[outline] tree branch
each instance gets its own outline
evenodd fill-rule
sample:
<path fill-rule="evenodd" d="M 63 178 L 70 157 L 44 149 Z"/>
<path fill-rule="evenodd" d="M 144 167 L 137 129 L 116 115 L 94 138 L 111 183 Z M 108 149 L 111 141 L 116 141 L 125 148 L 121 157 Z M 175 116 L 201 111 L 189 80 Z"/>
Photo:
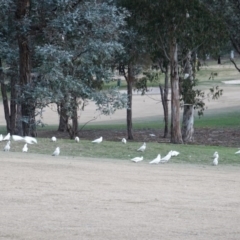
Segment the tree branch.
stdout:
<path fill-rule="evenodd" d="M 236 63 L 235 62 L 231 57 L 230 60 L 234 65 L 236 69 L 240 72 L 240 68 L 238 68 Z"/>

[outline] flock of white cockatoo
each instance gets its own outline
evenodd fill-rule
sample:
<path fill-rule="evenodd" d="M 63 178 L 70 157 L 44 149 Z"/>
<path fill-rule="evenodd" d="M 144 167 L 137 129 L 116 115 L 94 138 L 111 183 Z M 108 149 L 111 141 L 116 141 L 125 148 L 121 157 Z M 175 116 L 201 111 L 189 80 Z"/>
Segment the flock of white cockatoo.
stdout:
<path fill-rule="evenodd" d="M 37 140 L 36 138 L 27 136 L 23 137 L 16 135 L 10 135 L 10 133 L 8 133 L 4 138 L 2 134 L 0 134 L 0 142 L 3 141 L 7 141 L 7 142 L 3 150 L 9 152 L 11 148 L 11 139 L 14 141 L 20 141 L 25 142 L 25 143 L 22 149 L 22 152 L 28 152 L 28 144 L 37 144 Z M 56 147 L 56 148 L 52 154 L 52 156 L 58 156 L 60 153 L 60 147 Z M 101 143 L 103 139 L 102 137 L 98 138 L 91 142 L 93 143 Z M 51 139 L 52 142 L 57 142 L 57 139 L 54 135 Z M 78 136 L 76 136 L 74 140 L 78 143 L 80 140 Z"/>
<path fill-rule="evenodd" d="M 160 154 L 158 154 L 156 158 L 149 162 L 149 164 L 154 164 L 165 163 L 169 161 L 171 157 L 176 156 L 178 156 L 180 153 L 176 151 L 171 150 L 167 155 L 162 158 Z M 135 162 L 135 163 L 139 162 L 143 160 L 143 156 L 139 157 L 136 157 L 131 159 L 131 161 Z M 141 147 L 136 150 L 143 153 L 146 149 L 146 144 L 145 141 Z"/>
<path fill-rule="evenodd" d="M 4 138 L 2 134 L 0 134 L 0 142 L 3 141 L 7 141 L 7 142 L 3 150 L 4 151 L 10 151 L 11 147 L 11 137 L 13 141 L 20 141 L 25 142 L 25 143 L 22 149 L 22 152 L 28 152 L 28 144 L 37 144 L 37 139 L 33 137 L 27 136 L 23 137 L 16 135 L 10 135 L 10 133 L 8 133 Z M 171 157 L 178 156 L 180 153 L 177 151 L 170 150 L 167 155 L 162 158 L 160 154 L 158 154 L 156 158 L 149 162 L 149 164 L 155 164 L 164 163 L 168 162 L 171 158 Z M 213 156 L 213 160 L 212 165 L 217 167 L 218 163 L 219 156 L 218 152 L 214 152 Z M 130 160 L 134 162 L 136 163 L 140 162 L 145 158 L 142 156 L 140 157 L 135 157 Z M 146 149 L 146 143 L 144 142 L 142 146 L 137 149 L 138 152 L 144 152 Z M 94 140 L 93 139 L 92 143 L 100 144 L 103 140 L 103 138 L 101 135 L 101 137 Z M 58 156 L 60 153 L 60 147 L 56 147 L 56 148 L 53 153 L 52 156 Z M 51 139 L 52 142 L 57 142 L 57 139 L 54 135 Z M 123 144 L 127 144 L 127 141 L 124 137 L 121 141 Z M 79 137 L 75 137 L 75 142 L 79 142 L 80 141 Z M 240 150 L 234 153 L 236 154 L 240 154 Z"/>

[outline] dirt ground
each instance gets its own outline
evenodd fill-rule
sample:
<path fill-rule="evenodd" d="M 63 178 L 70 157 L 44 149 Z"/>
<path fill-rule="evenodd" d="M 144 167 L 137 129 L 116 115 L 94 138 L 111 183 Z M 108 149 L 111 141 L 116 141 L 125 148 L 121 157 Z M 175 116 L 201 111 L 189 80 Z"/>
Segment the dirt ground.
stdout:
<path fill-rule="evenodd" d="M 208 239 L 215 240 L 240 240 L 240 190 L 239 166 L 209 166 L 178 164 L 168 164 L 153 166 L 143 162 L 138 164 L 127 161 L 61 157 L 55 158 L 51 156 L 28 154 L 0 152 L 0 239 L 21 240 L 45 240 L 49 239 L 68 240 L 105 240 L 109 239 L 122 240 L 134 239 L 141 240 L 153 239 L 204 240 Z M 155 100 L 160 96 L 156 91 L 148 96 L 134 95 L 134 119 L 163 118 L 161 103 Z M 239 88 L 227 86 L 223 97 L 218 101 L 212 101 L 208 103 L 208 111 L 221 111 L 239 107 Z M 220 145 L 225 135 L 225 142 L 232 142 L 237 145 L 240 141 L 240 134 L 232 132 L 230 138 L 222 131 L 218 129 L 205 129 L 203 142 L 216 140 L 215 145 Z M 103 123 L 125 121 L 125 109 L 110 117 L 100 117 L 93 123 Z M 97 115 L 94 104 L 90 104 L 80 117 L 82 122 L 88 121 Z M 48 124 L 56 124 L 58 117 L 53 107 L 44 113 L 44 121 Z M 136 133 L 136 139 L 149 141 L 153 140 L 148 136 L 152 129 Z M 3 111 L 0 109 L 0 125 L 5 125 Z M 113 131 L 112 139 L 118 135 L 118 131 Z M 195 137 L 202 136 L 203 132 L 196 132 Z M 95 134 L 97 138 L 100 132 L 93 131 L 91 137 Z M 158 137 L 162 134 L 160 130 L 154 133 Z M 85 131 L 85 138 L 90 136 L 89 132 Z"/>
<path fill-rule="evenodd" d="M 215 167 L 209 166 L 177 164 L 150 165 L 144 162 L 136 164 L 128 161 L 69 158 L 60 156 L 56 158 L 49 156 L 29 154 L 23 156 L 18 153 L 6 153 L 0 152 L 0 163 L 1 167 L 0 182 L 1 197 L 0 202 L 0 239 L 34 239 L 38 240 L 53 239 L 65 240 L 84 239 L 105 240 L 142 239 L 140 240 L 152 239 L 207 240 L 227 240 L 240 239 L 240 190 L 239 167 L 227 166 L 220 166 Z"/>

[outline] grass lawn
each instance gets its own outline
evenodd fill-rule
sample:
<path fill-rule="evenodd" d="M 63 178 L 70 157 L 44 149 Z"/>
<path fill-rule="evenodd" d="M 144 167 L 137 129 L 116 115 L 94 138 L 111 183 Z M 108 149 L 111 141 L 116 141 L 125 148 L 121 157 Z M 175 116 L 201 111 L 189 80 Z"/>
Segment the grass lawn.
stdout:
<path fill-rule="evenodd" d="M 130 159 L 140 155 L 144 157 L 143 163 L 147 163 L 156 157 L 159 152 L 163 158 L 170 150 L 175 150 L 180 152 L 180 155 L 176 157 L 172 157 L 168 164 L 175 163 L 182 164 L 186 163 L 208 165 L 212 163 L 212 155 L 217 150 L 220 156 L 219 160 L 219 164 L 240 164 L 240 156 L 234 153 L 238 150 L 235 148 L 219 147 L 212 146 L 190 145 L 161 144 L 157 143 L 147 143 L 147 147 L 145 153 L 137 152 L 137 150 L 141 145 L 141 143 L 133 142 L 128 142 L 124 144 L 120 142 L 116 142 L 104 141 L 99 144 L 94 144 L 90 141 L 82 140 L 78 143 L 73 140 L 58 139 L 57 142 L 52 142 L 48 139 L 38 138 L 38 144 L 29 145 L 29 153 L 47 154 L 49 158 L 57 146 L 59 146 L 61 150 L 61 156 L 66 156 L 70 158 L 75 157 L 89 157 L 101 159 L 105 158 L 130 161 Z M 11 142 L 11 152 L 18 152 L 23 156 L 28 153 L 22 153 L 21 150 L 24 144 L 23 142 Z M 6 142 L 1 142 L 0 145 L 3 148 Z"/>
<path fill-rule="evenodd" d="M 163 158 L 170 150 L 175 150 L 180 152 L 180 155 L 176 157 L 172 157 L 168 164 L 175 163 L 181 164 L 186 163 L 208 165 L 213 161 L 211 157 L 215 151 L 218 151 L 220 156 L 219 160 L 219 164 L 240 164 L 240 156 L 233 154 L 238 150 L 235 148 L 214 146 L 192 145 L 185 144 L 181 145 L 157 143 L 155 142 L 147 143 L 147 150 L 143 153 L 135 151 L 140 147 L 142 143 L 136 142 L 128 142 L 125 144 L 118 142 L 104 141 L 99 144 L 94 144 L 87 140 L 81 140 L 77 144 L 74 140 L 64 139 L 58 139 L 56 143 L 50 141 L 50 138 L 38 138 L 38 144 L 29 145 L 29 152 L 32 153 L 46 154 L 50 156 L 58 145 L 61 149 L 61 155 L 69 157 L 91 157 L 100 159 L 105 158 L 130 161 L 130 159 L 140 155 L 144 157 L 143 163 L 147 163 L 156 157 L 159 152 Z M 236 128 L 240 126 L 239 122 L 240 116 L 240 112 L 233 112 L 229 114 L 222 114 L 210 115 L 200 119 L 196 119 L 195 127 L 211 127 L 218 128 L 231 127 Z M 125 125 L 89 125 L 86 129 L 109 129 L 107 130 L 125 128 Z M 135 129 L 150 128 L 154 129 L 159 127 L 157 122 L 144 122 L 134 125 Z M 20 142 L 11 142 L 11 152 L 17 152 L 24 155 L 29 153 L 21 153 L 24 143 Z M 0 147 L 3 148 L 7 142 L 0 142 Z M 48 126 L 48 130 L 53 130 L 53 126 Z"/>

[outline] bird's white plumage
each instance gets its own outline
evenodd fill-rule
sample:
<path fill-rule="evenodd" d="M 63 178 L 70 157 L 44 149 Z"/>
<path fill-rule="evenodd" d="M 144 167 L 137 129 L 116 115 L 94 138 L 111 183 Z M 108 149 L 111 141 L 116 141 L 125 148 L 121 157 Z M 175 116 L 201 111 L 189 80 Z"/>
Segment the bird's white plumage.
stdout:
<path fill-rule="evenodd" d="M 28 152 L 27 142 L 22 149 L 22 152 Z"/>
<path fill-rule="evenodd" d="M 9 140 L 3 150 L 5 151 L 9 151 L 10 149 L 10 140 Z"/>
<path fill-rule="evenodd" d="M 75 139 L 76 142 L 79 142 L 80 141 L 79 137 L 76 136 Z"/>
<path fill-rule="evenodd" d="M 235 151 L 235 154 L 239 154 L 240 152 L 240 151 L 239 149 L 236 153 Z"/>
<path fill-rule="evenodd" d="M 136 157 L 130 160 L 136 163 L 142 161 L 143 160 L 143 156 L 139 157 Z"/>
<path fill-rule="evenodd" d="M 0 141 L 3 141 L 3 136 L 4 135 L 0 134 Z"/>
<path fill-rule="evenodd" d="M 161 160 L 161 155 L 159 154 L 158 153 L 157 157 L 150 162 L 148 163 L 151 164 L 158 164 Z"/>
<path fill-rule="evenodd" d="M 125 144 L 127 143 L 127 140 L 124 138 L 122 138 L 121 142 Z"/>
<path fill-rule="evenodd" d="M 32 144 L 36 143 L 37 145 L 37 139 L 33 137 L 27 136 L 25 136 L 24 139 L 25 143 Z"/>
<path fill-rule="evenodd" d="M 57 139 L 54 135 L 51 139 L 52 142 L 56 142 L 57 140 Z"/>
<path fill-rule="evenodd" d="M 92 143 L 100 143 L 104 140 L 103 139 L 101 136 L 100 138 L 93 140 Z"/>
<path fill-rule="evenodd" d="M 12 135 L 12 139 L 15 141 L 24 141 L 24 138 L 22 136 L 16 135 Z"/>
<path fill-rule="evenodd" d="M 218 164 L 219 155 L 218 152 L 215 152 L 213 155 L 213 159 L 214 157 L 212 165 L 217 166 Z"/>
<path fill-rule="evenodd" d="M 58 156 L 60 153 L 60 147 L 57 147 L 53 153 L 52 156 Z"/>
<path fill-rule="evenodd" d="M 3 139 L 3 141 L 9 141 L 11 136 L 10 137 L 10 133 L 8 133 Z"/>
<path fill-rule="evenodd" d="M 160 160 L 161 163 L 164 163 L 169 161 L 172 155 L 172 151 L 170 151 L 167 155 Z"/>
<path fill-rule="evenodd" d="M 142 146 L 136 151 L 139 151 L 144 152 L 146 148 L 146 143 L 144 142 Z"/>
<path fill-rule="evenodd" d="M 157 136 L 154 134 L 149 134 L 149 136 L 153 137 Z"/>
<path fill-rule="evenodd" d="M 180 153 L 178 151 L 174 151 L 174 149 L 171 154 L 171 156 L 178 156 Z"/>

